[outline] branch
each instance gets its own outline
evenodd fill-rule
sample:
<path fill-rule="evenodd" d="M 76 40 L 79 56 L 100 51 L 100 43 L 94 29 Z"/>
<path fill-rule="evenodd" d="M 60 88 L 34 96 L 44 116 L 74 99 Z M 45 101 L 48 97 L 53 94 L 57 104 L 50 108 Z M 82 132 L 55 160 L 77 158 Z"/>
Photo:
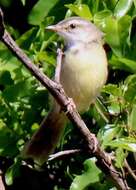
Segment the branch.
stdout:
<path fill-rule="evenodd" d="M 135 181 L 136 181 L 136 175 L 135 174 L 128 163 L 126 159 L 125 158 L 125 163 L 124 161 L 125 166 L 128 171 L 128 173 L 132 176 Z"/>
<path fill-rule="evenodd" d="M 0 190 L 5 190 L 5 187 L 3 179 L 3 173 L 0 169 Z"/>
<path fill-rule="evenodd" d="M 100 169 L 104 172 L 106 176 L 110 178 L 114 183 L 118 190 L 128 190 L 130 189 L 127 185 L 121 174 L 115 169 L 106 153 L 100 147 L 97 139 L 93 133 L 91 133 L 81 118 L 78 112 L 72 106 L 72 109 L 68 110 L 69 100 L 69 98 L 65 93 L 61 85 L 53 81 L 47 77 L 44 73 L 39 70 L 26 55 L 18 46 L 7 31 L 6 30 L 3 23 L 2 11 L 0 11 L 0 34 L 1 40 L 13 53 L 28 69 L 37 80 L 41 82 L 41 84 L 47 88 L 52 95 L 60 105 L 63 111 L 67 111 L 67 115 L 71 122 L 76 125 L 83 138 L 85 143 L 86 143 L 88 153 L 91 155 L 95 156 L 97 159 L 97 164 Z"/>
<path fill-rule="evenodd" d="M 54 154 L 50 155 L 48 161 L 53 161 L 51 160 L 58 159 L 59 158 L 60 160 L 60 158 L 70 156 L 81 153 L 82 152 L 84 152 L 80 149 L 74 149 L 72 150 L 67 150 L 58 152 Z"/>

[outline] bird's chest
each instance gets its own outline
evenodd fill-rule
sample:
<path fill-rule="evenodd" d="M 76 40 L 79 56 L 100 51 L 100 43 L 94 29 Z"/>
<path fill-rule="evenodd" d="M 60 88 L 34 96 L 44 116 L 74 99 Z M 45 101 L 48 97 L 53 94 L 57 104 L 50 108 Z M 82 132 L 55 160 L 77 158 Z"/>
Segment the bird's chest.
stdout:
<path fill-rule="evenodd" d="M 104 51 L 101 51 L 104 53 L 98 53 L 96 52 L 100 49 L 96 48 L 92 48 L 76 47 L 72 49 L 71 49 L 66 52 L 62 62 L 61 75 L 61 84 L 63 85 L 64 89 L 69 97 L 72 97 L 76 105 L 78 110 L 82 112 L 83 111 L 87 110 L 91 102 L 93 102 L 99 92 L 100 89 L 105 82 L 107 73 L 106 68 L 106 64 L 100 64 L 100 58 L 102 62 L 106 61 L 106 59 Z"/>

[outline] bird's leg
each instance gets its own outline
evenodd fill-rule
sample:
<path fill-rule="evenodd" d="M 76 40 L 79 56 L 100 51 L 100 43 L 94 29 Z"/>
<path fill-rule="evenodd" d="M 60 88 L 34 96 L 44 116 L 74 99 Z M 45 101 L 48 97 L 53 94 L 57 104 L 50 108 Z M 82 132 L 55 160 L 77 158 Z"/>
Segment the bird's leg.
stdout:
<path fill-rule="evenodd" d="M 67 106 L 67 110 L 66 115 L 68 111 L 69 112 L 70 112 L 74 109 L 76 109 L 76 106 L 72 98 L 70 98 L 69 97 Z"/>
<path fill-rule="evenodd" d="M 61 85 L 60 81 L 61 67 L 62 62 L 62 58 L 64 54 L 65 53 L 61 50 L 63 49 L 58 48 L 57 51 L 57 63 L 55 71 L 55 75 L 54 80 Z M 68 99 L 67 110 L 69 110 L 65 113 L 68 114 L 66 113 L 72 110 L 77 108 L 76 107 L 76 106 L 72 98 L 70 98 Z"/>
<path fill-rule="evenodd" d="M 60 83 L 60 79 L 61 69 L 62 58 L 64 54 L 63 52 L 59 47 L 57 50 L 57 65 L 56 66 L 54 80 L 58 83 Z"/>

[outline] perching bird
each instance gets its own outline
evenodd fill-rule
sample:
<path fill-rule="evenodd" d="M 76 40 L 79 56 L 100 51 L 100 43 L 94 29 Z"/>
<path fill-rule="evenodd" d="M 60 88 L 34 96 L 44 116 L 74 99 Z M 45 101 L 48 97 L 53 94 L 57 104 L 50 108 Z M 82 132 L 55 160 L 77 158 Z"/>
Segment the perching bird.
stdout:
<path fill-rule="evenodd" d="M 58 23 L 58 24 L 46 27 L 48 29 L 54 31 L 64 38 L 66 48 L 62 61 L 60 76 L 60 81 L 66 93 L 69 97 L 73 99 L 77 109 L 80 113 L 88 110 L 90 104 L 94 102 L 101 89 L 105 83 L 107 78 L 107 61 L 106 54 L 104 50 L 102 42 L 102 38 L 103 34 L 94 24 L 79 17 L 72 17 Z M 60 106 L 56 103 L 55 103 L 48 115 L 41 125 L 39 129 L 32 137 L 32 138 L 25 147 L 23 153 L 23 157 L 29 157 L 34 159 L 37 163 L 43 164 L 47 160 L 49 155 L 54 151 L 64 129 L 66 118 L 65 114 L 60 110 Z"/>

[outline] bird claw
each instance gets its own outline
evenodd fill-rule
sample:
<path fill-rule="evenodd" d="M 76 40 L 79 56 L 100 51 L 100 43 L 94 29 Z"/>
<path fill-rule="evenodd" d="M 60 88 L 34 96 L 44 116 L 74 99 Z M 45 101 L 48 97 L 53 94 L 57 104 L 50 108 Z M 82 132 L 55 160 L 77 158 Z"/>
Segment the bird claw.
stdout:
<path fill-rule="evenodd" d="M 67 109 L 66 114 L 69 112 L 73 111 L 73 109 L 76 109 L 76 106 L 72 98 L 68 98 Z"/>

